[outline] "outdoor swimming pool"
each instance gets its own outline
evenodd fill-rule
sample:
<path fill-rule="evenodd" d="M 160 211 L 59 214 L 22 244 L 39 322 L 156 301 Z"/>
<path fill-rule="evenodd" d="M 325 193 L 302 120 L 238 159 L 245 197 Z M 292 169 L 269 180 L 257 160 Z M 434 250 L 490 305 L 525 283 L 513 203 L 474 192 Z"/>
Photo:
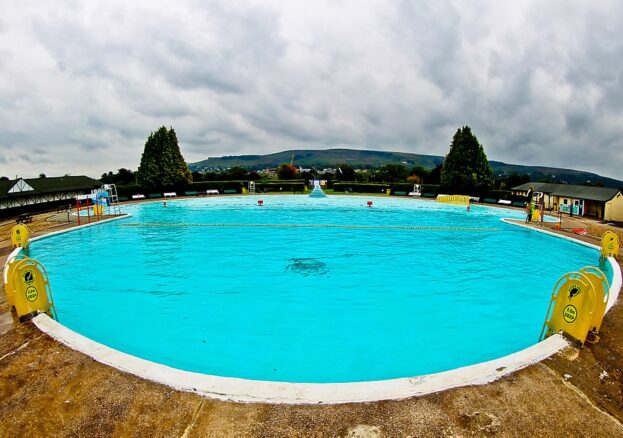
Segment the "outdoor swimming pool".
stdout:
<path fill-rule="evenodd" d="M 74 331 L 120 351 L 177 368 L 213 375 L 288 382 L 353 382 L 388 379 L 433 373 L 490 360 L 518 351 L 537 342 L 553 286 L 561 274 L 598 263 L 599 251 L 501 222 L 502 217 L 524 218 L 521 212 L 476 206 L 468 213 L 464 207 L 410 199 L 352 197 L 248 196 L 171 201 L 141 204 L 123 208 L 131 217 L 32 242 L 30 255 L 43 263 L 49 272 L 60 322 Z"/>

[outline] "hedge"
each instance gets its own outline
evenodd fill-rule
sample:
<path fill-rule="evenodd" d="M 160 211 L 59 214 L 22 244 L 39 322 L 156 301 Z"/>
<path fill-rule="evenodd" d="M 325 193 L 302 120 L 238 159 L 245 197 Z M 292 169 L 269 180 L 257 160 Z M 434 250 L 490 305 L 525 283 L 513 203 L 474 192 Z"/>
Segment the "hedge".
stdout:
<path fill-rule="evenodd" d="M 117 186 L 118 196 L 131 198 L 132 195 L 137 194 L 142 194 L 146 195 L 153 193 L 175 192 L 180 195 L 188 191 L 203 192 L 216 189 L 221 193 L 225 190 L 235 190 L 237 194 L 242 192 L 242 187 L 247 187 L 246 182 L 240 181 L 200 181 L 177 187 L 144 187 L 135 184 L 122 186 Z"/>
<path fill-rule="evenodd" d="M 411 183 L 369 183 L 347 182 L 335 182 L 332 189 L 336 192 L 370 193 L 385 193 L 389 189 L 391 190 L 391 194 L 395 194 L 397 192 L 404 192 L 407 194 L 413 191 L 415 185 Z M 435 195 L 439 193 L 439 185 L 425 184 L 421 186 L 421 193 L 434 193 Z"/>
<path fill-rule="evenodd" d="M 305 184 L 302 182 L 280 182 L 262 183 L 256 182 L 256 192 L 304 192 L 305 188 Z"/>
<path fill-rule="evenodd" d="M 361 183 L 341 182 L 337 182 L 333 184 L 333 188 L 334 192 L 344 192 L 367 193 L 386 193 L 386 190 L 391 188 L 390 184 Z"/>

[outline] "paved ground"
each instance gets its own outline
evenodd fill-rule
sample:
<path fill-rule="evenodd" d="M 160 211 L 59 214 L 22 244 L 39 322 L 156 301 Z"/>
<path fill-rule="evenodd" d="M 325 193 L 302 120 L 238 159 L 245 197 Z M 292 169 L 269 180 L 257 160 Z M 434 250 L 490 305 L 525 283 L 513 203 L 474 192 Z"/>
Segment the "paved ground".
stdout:
<path fill-rule="evenodd" d="M 427 396 L 395 401 L 327 406 L 301 406 L 231 403 L 212 400 L 174 390 L 107 367 L 54 341 L 41 333 L 31 323 L 19 324 L 14 321 L 1 292 L 0 305 L 0 436 L 97 436 L 227 437 L 316 436 L 406 436 L 429 437 L 513 436 L 566 437 L 578 436 L 607 437 L 623 436 L 623 306 L 619 303 L 606 316 L 599 341 L 579 350 L 570 348 L 539 364 L 527 368 L 488 385 L 461 388 Z M 6 239 L 0 242 L 0 262 L 4 263 L 9 248 Z M 38 217 L 38 233 L 45 232 L 47 222 Z M 54 230 L 71 225 L 48 223 Z M 0 223 L 0 236 L 6 226 Z M 601 225 L 590 223 L 597 230 Z"/>

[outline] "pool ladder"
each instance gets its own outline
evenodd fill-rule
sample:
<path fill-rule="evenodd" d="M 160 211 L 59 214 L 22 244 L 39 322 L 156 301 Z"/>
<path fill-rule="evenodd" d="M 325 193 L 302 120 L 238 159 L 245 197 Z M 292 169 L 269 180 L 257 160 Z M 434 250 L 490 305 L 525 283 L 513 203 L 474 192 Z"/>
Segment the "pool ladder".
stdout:
<path fill-rule="evenodd" d="M 101 189 L 104 191 L 108 191 L 109 195 L 110 204 L 109 211 L 114 215 L 120 215 L 121 211 L 119 203 L 118 193 L 115 184 L 104 184 Z"/>

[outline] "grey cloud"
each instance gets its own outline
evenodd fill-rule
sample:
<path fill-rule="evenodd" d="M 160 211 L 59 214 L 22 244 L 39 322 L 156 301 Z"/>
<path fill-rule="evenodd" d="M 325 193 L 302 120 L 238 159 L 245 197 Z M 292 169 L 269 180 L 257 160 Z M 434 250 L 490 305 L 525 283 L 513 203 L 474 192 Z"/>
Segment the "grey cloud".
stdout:
<path fill-rule="evenodd" d="M 156 2 L 64 2 L 47 5 L 11 4 L 0 21 L 0 54 L 11 61 L 0 72 L 0 118 L 7 121 L 0 129 L 0 156 L 13 158 L 0 163 L 0 173 L 31 172 L 27 162 L 17 157 L 22 149 L 48 151 L 46 174 L 97 174 L 121 167 L 136 168 L 147 134 L 162 125 L 174 126 L 188 161 L 221 154 L 266 153 L 288 148 L 363 147 L 445 155 L 456 128 L 469 123 L 492 159 L 523 164 L 541 164 L 585 169 L 620 178 L 623 165 L 623 4 L 614 0 L 594 3 L 579 1 L 526 2 L 450 1 L 333 2 L 322 5 L 303 2 L 214 2 L 183 1 L 173 5 Z"/>

